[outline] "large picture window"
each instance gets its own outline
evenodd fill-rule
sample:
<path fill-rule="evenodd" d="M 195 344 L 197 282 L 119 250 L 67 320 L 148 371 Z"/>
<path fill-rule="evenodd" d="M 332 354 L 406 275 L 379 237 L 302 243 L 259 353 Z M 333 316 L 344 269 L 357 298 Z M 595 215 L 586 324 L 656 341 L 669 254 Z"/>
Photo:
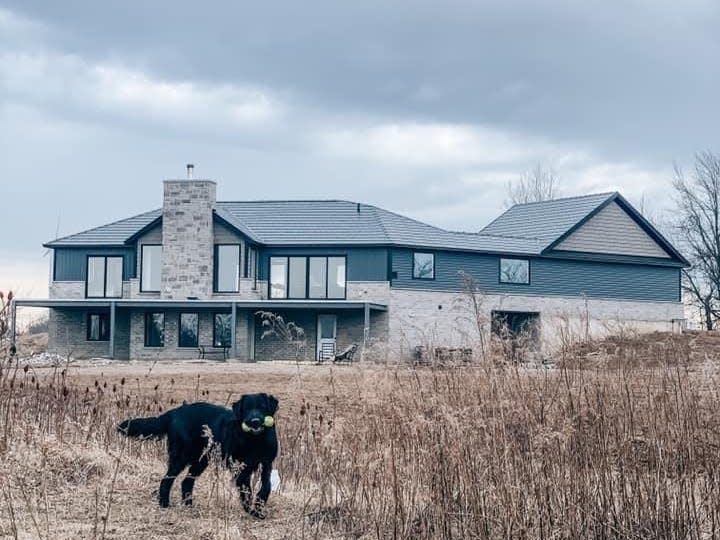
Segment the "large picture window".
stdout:
<path fill-rule="evenodd" d="M 274 299 L 344 299 L 346 295 L 346 256 L 318 256 L 302 257 L 293 256 L 289 257 L 270 257 L 270 271 L 269 298 Z"/>
<path fill-rule="evenodd" d="M 213 345 L 216 347 L 231 347 L 231 337 L 232 327 L 231 329 L 232 315 L 229 313 L 216 313 L 214 316 L 214 330 Z"/>
<path fill-rule="evenodd" d="M 241 246 L 238 244 L 219 244 L 215 246 L 215 282 L 214 286 L 215 292 L 239 292 L 239 284 L 241 257 Z"/>
<path fill-rule="evenodd" d="M 413 252 L 413 279 L 422 279 L 431 280 L 435 279 L 435 261 L 433 253 L 423 252 Z"/>
<path fill-rule="evenodd" d="M 178 347 L 198 347 L 199 321 L 198 313 L 180 313 L 179 318 Z"/>
<path fill-rule="evenodd" d="M 161 288 L 162 245 L 142 245 L 141 250 L 141 277 L 140 288 L 141 292 L 159 292 Z"/>
<path fill-rule="evenodd" d="M 164 347 L 165 335 L 165 314 L 161 312 L 149 312 L 145 314 L 145 347 Z"/>
<path fill-rule="evenodd" d="M 110 298 L 118 298 L 122 296 L 123 262 L 123 256 L 88 256 L 87 261 L 86 288 L 86 297 L 91 298 L 105 297 Z"/>
<path fill-rule="evenodd" d="M 110 320 L 109 313 L 89 313 L 87 320 L 87 341 L 109 341 L 110 337 Z"/>
<path fill-rule="evenodd" d="M 529 260 L 525 259 L 507 259 L 501 258 L 499 265 L 499 279 L 500 283 L 517 284 L 530 284 L 530 269 Z"/>

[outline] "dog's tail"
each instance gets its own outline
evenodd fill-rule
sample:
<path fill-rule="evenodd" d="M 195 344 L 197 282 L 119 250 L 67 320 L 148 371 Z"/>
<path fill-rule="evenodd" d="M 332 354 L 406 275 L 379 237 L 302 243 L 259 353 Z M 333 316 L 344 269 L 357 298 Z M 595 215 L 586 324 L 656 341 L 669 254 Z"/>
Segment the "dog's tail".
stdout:
<path fill-rule="evenodd" d="M 125 420 L 118 425 L 117 430 L 129 437 L 159 439 L 167 434 L 170 421 L 170 416 L 166 413 L 157 417 L 137 418 Z"/>

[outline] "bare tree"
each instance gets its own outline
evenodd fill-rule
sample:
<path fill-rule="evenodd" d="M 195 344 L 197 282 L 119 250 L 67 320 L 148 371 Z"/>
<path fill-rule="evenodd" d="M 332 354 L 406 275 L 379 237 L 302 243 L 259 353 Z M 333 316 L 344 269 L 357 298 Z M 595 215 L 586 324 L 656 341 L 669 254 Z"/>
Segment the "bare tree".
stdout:
<path fill-rule="evenodd" d="M 508 197 L 505 203 L 507 207 L 517 204 L 522 204 L 556 199 L 559 191 L 559 178 L 555 170 L 551 167 L 545 166 L 541 163 L 537 163 L 535 167 L 524 173 L 515 180 L 509 180 L 507 187 L 507 193 Z"/>
<path fill-rule="evenodd" d="M 709 151 L 696 155 L 694 167 L 689 179 L 677 165 L 673 185 L 675 190 L 678 209 L 677 226 L 684 251 L 691 263 L 691 268 L 683 270 L 683 289 L 689 296 L 689 301 L 701 309 L 704 326 L 710 331 L 720 316 L 720 156 Z"/>

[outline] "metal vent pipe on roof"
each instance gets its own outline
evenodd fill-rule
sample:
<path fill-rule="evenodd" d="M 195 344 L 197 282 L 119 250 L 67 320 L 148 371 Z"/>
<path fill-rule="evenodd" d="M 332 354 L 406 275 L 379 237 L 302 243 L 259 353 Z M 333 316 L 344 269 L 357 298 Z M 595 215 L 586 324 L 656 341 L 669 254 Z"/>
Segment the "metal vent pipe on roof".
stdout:
<path fill-rule="evenodd" d="M 186 165 L 187 171 L 187 178 L 188 180 L 192 180 L 193 179 L 194 165 L 192 164 L 188 164 Z"/>

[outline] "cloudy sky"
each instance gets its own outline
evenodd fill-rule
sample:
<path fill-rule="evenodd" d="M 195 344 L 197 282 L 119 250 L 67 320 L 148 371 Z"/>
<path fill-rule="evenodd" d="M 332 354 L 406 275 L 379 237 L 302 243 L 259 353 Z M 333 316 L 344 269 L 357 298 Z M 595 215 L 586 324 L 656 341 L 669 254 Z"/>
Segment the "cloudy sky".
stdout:
<path fill-rule="evenodd" d="M 536 1 L 446 1 L 193 2 L 158 0 L 147 2 L 0 0 L 0 289 L 14 288 L 26 297 L 46 295 L 47 265 L 41 242 L 160 206 L 162 178 L 183 177 L 185 162 L 196 163 L 196 176 L 217 179 L 219 199 L 345 198 L 379 205 L 449 229 L 478 230 L 502 209 L 508 181 L 540 162 L 558 171 L 563 195 L 620 189 L 631 201 L 660 213 L 668 208 L 673 162 L 688 166 L 697 150 L 720 150 L 720 3 L 716 0 Z"/>

